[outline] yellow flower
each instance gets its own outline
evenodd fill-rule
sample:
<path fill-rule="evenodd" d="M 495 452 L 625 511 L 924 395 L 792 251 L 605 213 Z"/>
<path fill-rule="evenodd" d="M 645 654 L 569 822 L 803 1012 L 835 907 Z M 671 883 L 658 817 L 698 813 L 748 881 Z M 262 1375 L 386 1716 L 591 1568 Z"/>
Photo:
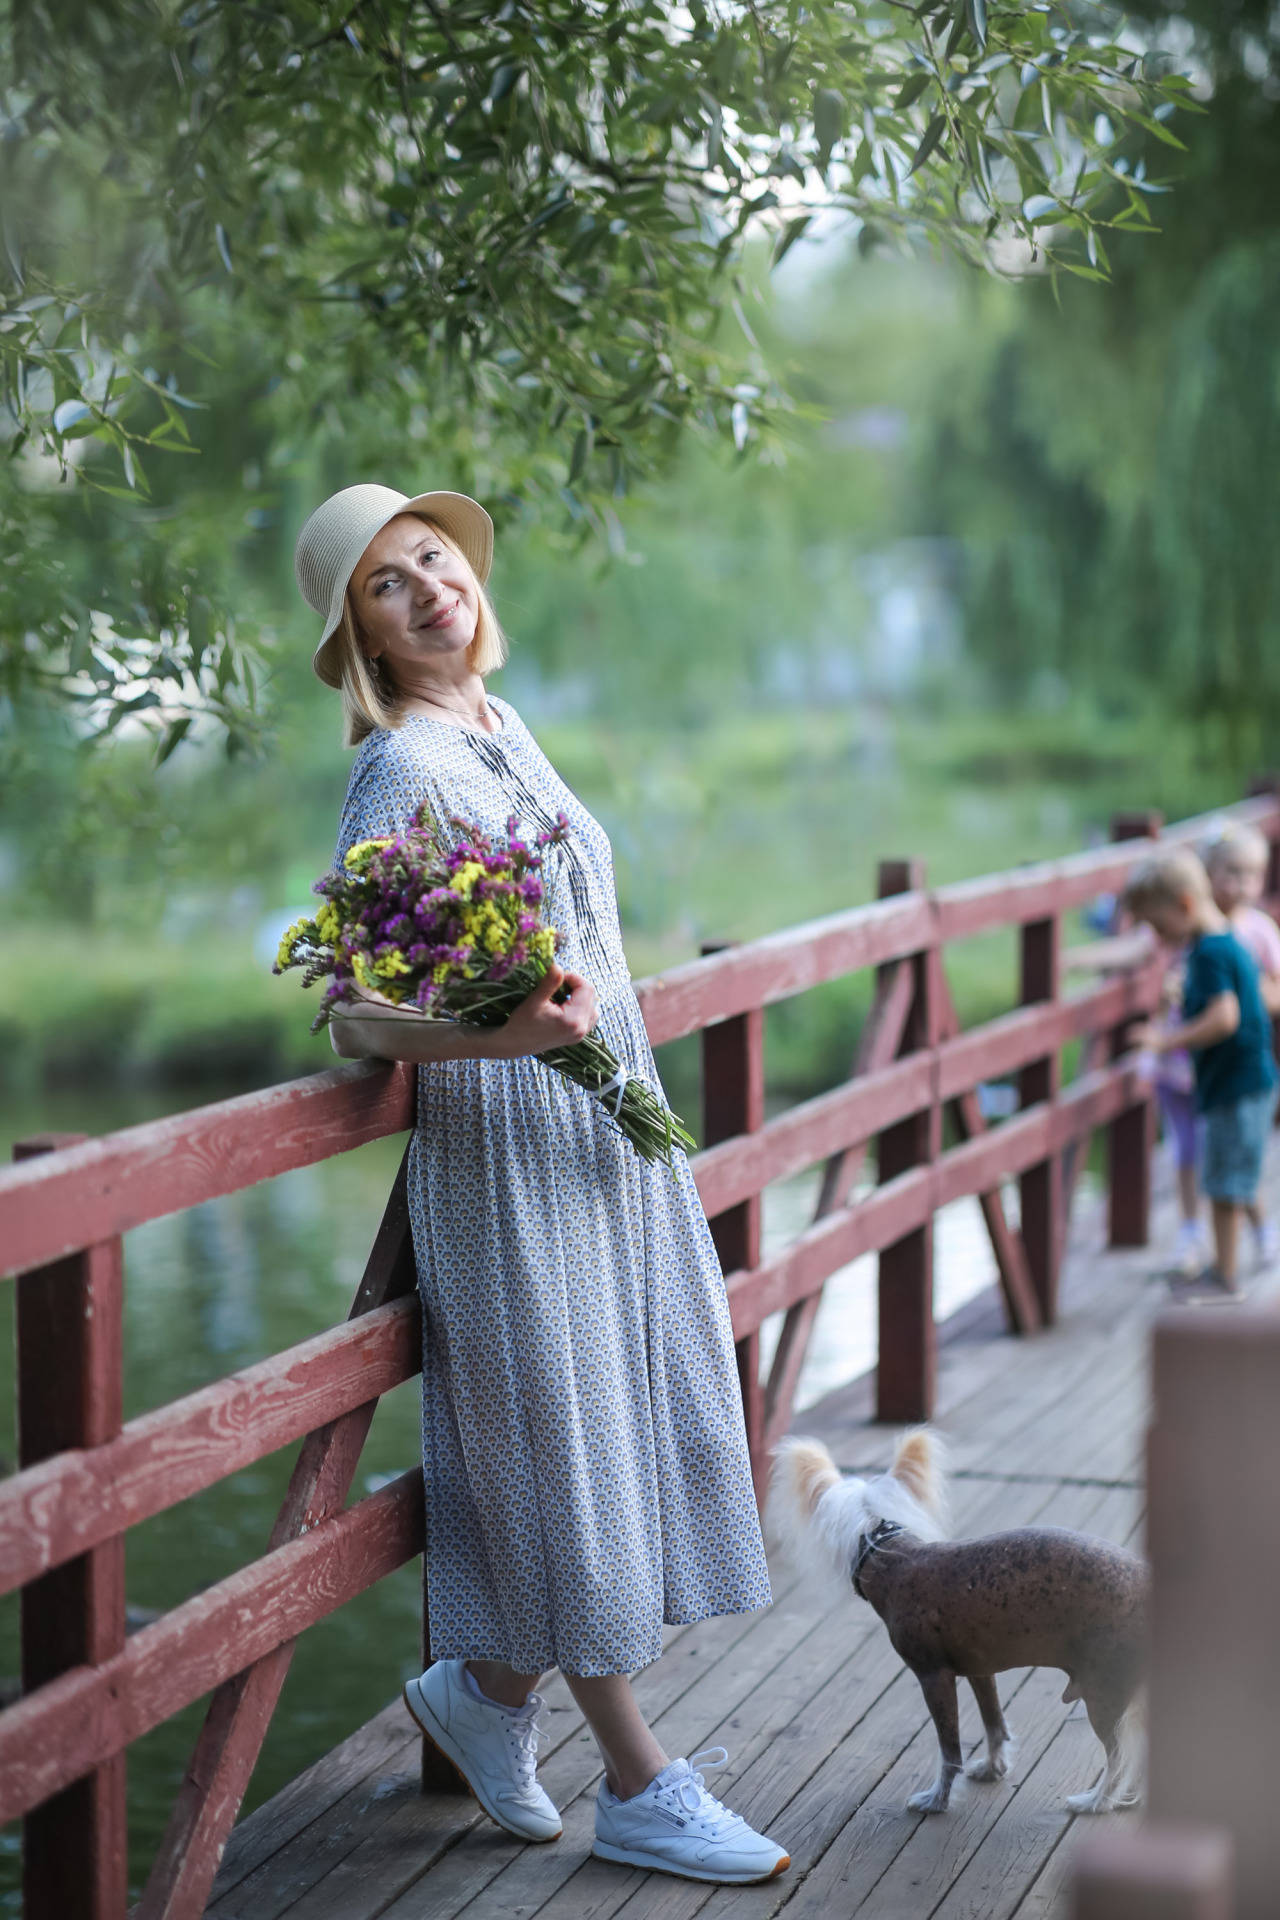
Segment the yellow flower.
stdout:
<path fill-rule="evenodd" d="M 469 901 L 476 880 L 483 877 L 485 870 L 482 864 L 473 861 L 464 863 L 457 871 L 450 882 L 450 889 L 458 898 Z"/>
<path fill-rule="evenodd" d="M 337 910 L 332 902 L 326 902 L 319 911 L 315 923 L 320 939 L 329 944 L 336 944 L 341 930 L 341 920 Z"/>
<path fill-rule="evenodd" d="M 359 860 L 370 851 L 379 850 L 391 844 L 391 837 L 377 839 L 372 839 L 356 844 L 349 849 L 344 857 L 344 867 L 353 868 Z"/>
<path fill-rule="evenodd" d="M 366 957 L 363 953 L 357 952 L 352 956 L 352 970 L 359 984 L 368 989 L 375 989 L 376 983 Z"/>
<path fill-rule="evenodd" d="M 293 924 L 286 930 L 279 943 L 276 961 L 276 966 L 283 970 L 288 967 L 292 958 L 293 951 L 305 923 L 300 921 Z"/>
<path fill-rule="evenodd" d="M 393 980 L 396 976 L 409 974 L 411 969 L 400 949 L 396 948 L 378 958 L 373 967 L 374 974 L 382 980 Z"/>

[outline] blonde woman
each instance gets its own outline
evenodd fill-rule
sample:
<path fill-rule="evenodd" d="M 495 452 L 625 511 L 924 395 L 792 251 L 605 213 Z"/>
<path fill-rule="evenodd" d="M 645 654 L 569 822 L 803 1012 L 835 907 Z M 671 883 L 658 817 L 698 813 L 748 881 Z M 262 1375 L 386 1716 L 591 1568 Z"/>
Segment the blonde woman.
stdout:
<path fill-rule="evenodd" d="M 593 1851 L 607 1859 L 725 1884 L 762 1880 L 787 1868 L 788 1855 L 711 1797 L 696 1763 L 724 1764 L 724 1752 L 671 1760 L 642 1719 L 628 1676 L 660 1658 L 662 1626 L 763 1607 L 771 1597 L 754 1501 L 724 1283 L 687 1164 L 646 1166 L 587 1094 L 539 1068 L 536 1055 L 599 1028 L 629 1071 L 658 1083 L 621 945 L 608 838 L 546 760 L 510 705 L 487 694 L 484 677 L 503 662 L 506 645 L 485 591 L 494 541 L 489 515 L 467 496 L 361 485 L 332 496 L 304 525 L 295 554 L 299 587 L 324 624 L 314 670 L 342 695 L 347 743 L 357 747 L 336 849 L 404 829 L 422 803 L 442 829 L 457 815 L 499 834 L 512 814 L 532 834 L 566 814 L 572 834 L 546 873 L 550 919 L 565 934 L 562 962 L 498 1032 L 478 1032 L 444 1021 L 406 1029 L 375 1004 L 337 1023 L 334 1042 L 345 1055 L 393 1057 L 419 1063 L 419 1110 L 410 1156 L 410 1204 L 424 1318 L 423 1397 L 430 1666 L 404 1693 L 409 1710 L 499 1824 L 526 1840 L 556 1840 L 561 1816 L 536 1780 L 538 1678 L 560 1667 L 604 1759 Z"/>

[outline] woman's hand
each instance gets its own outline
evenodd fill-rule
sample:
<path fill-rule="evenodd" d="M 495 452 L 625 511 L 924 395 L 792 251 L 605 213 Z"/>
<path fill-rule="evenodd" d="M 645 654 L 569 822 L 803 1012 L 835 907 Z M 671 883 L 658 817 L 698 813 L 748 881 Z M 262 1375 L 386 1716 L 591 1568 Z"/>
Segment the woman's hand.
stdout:
<path fill-rule="evenodd" d="M 589 980 L 554 966 L 500 1028 L 487 1029 L 452 1020 L 406 1018 L 383 994 L 363 990 L 336 1011 L 329 1027 L 332 1048 L 341 1058 L 383 1058 L 418 1064 L 460 1059 L 512 1059 L 539 1054 L 584 1038 L 595 1026 L 598 1010 L 595 992 Z"/>
<path fill-rule="evenodd" d="M 579 1041 L 593 1030 L 599 1013 L 594 987 L 581 975 L 564 971 L 553 963 L 539 985 L 515 1010 L 502 1028 L 495 1030 L 490 1037 L 493 1058 L 516 1058 L 539 1054 Z"/>

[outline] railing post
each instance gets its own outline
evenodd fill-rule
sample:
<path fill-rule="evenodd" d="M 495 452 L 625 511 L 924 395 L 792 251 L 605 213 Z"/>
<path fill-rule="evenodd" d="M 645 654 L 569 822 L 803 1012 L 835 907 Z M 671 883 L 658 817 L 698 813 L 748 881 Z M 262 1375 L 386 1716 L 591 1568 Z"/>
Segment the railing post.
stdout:
<path fill-rule="evenodd" d="M 932 1415 L 936 1368 L 936 1335 L 933 1314 L 933 1219 L 880 1252 L 878 1287 L 877 1421 L 891 1423 L 928 1420 Z M 936 1157 L 940 1143 L 941 1111 L 936 1104 L 895 1124 L 878 1137 L 878 1179 L 881 1184 Z M 913 996 L 898 1055 L 935 1044 L 938 1008 L 933 986 L 934 953 L 929 951 L 912 956 Z M 882 898 L 924 888 L 926 873 L 924 861 L 881 861 L 878 870 L 878 896 Z"/>
<path fill-rule="evenodd" d="M 764 1118 L 763 1009 L 752 1009 L 701 1030 L 703 1117 L 703 1146 L 710 1146 L 736 1135 L 758 1130 Z M 758 1330 L 737 1341 L 736 1348 L 746 1428 L 758 1498 L 763 1498 L 768 1465 L 765 1455 L 765 1392 L 760 1373 L 760 1344 Z M 757 1194 L 712 1218 L 708 1224 L 725 1274 L 760 1265 L 761 1200 Z M 728 942 L 706 942 L 701 949 L 704 955 L 724 950 Z"/>
<path fill-rule="evenodd" d="M 122 1430 L 123 1246 L 118 1237 L 19 1276 L 15 1284 L 19 1463 L 24 1469 L 65 1449 L 100 1446 Z M 25 1920 L 123 1920 L 127 1902 L 127 1847 L 124 1753 L 120 1754 L 24 1817 L 23 1838 Z M 102 1664 L 125 1644 L 124 1540 L 118 1536 L 28 1585 L 20 1595 L 23 1693 L 30 1693 L 75 1666 Z M 78 1143 L 86 1136 L 45 1134 L 16 1143 L 13 1158 L 22 1160 Z"/>
<path fill-rule="evenodd" d="M 1280 1451 L 1280 1320 L 1273 1311 L 1244 1309 L 1230 1313 L 1166 1314 L 1156 1323 L 1153 1358 L 1154 1415 L 1147 1444 L 1147 1551 L 1151 1563 L 1149 1805 L 1153 1820 L 1216 1826 L 1231 1836 L 1235 1855 L 1237 1920 L 1274 1920 L 1280 1883 L 1280 1824 L 1276 1816 L 1274 1756 L 1280 1723 L 1280 1640 L 1276 1632 L 1276 1593 L 1280 1578 L 1280 1522 L 1275 1501 L 1275 1463 Z"/>
<path fill-rule="evenodd" d="M 1073 1873 L 1074 1895 L 1071 1920 L 1232 1920 L 1232 1850 L 1229 1836 L 1220 1829 L 1152 1823 L 1137 1831 L 1088 1834 L 1079 1847 Z"/>
<path fill-rule="evenodd" d="M 1063 1166 L 1061 1153 L 1056 1153 L 1028 1168 L 1020 1177 L 1020 1229 L 1029 1271 L 1045 1327 L 1056 1321 L 1059 1266 L 1062 1245 Z M 1059 989 L 1059 921 L 1057 915 L 1024 924 L 1020 935 L 1020 1002 L 1023 1006 L 1056 1000 Z M 1060 1089 L 1060 1058 L 1056 1052 L 1028 1063 L 1020 1073 L 1020 1103 L 1023 1108 L 1055 1100 Z"/>
<path fill-rule="evenodd" d="M 1109 1244 L 1114 1247 L 1146 1246 L 1149 1236 L 1152 1152 L 1155 1138 L 1155 1104 L 1149 1096 L 1120 1114 L 1108 1127 Z M 1111 820 L 1111 841 L 1160 837 L 1165 817 L 1157 810 L 1117 813 Z M 1129 1050 L 1129 1032 L 1132 1022 L 1124 1022 L 1109 1034 L 1109 1057 L 1114 1062 Z"/>

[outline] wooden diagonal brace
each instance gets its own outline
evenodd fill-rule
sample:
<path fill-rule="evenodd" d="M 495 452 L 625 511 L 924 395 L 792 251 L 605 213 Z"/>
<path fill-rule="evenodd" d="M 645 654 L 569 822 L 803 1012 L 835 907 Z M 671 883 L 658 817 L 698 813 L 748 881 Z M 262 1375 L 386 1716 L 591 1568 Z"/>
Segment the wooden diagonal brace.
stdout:
<path fill-rule="evenodd" d="M 913 970 L 910 961 L 898 961 L 882 969 L 867 1018 L 863 1025 L 849 1076 L 853 1078 L 889 1065 L 897 1056 L 911 1010 L 914 989 Z M 822 1298 L 821 1290 L 787 1310 L 765 1389 L 764 1442 L 766 1456 L 789 1429 L 795 1393 Z M 814 1216 L 815 1221 L 845 1205 L 866 1160 L 867 1143 L 833 1154 L 827 1163 Z"/>
<path fill-rule="evenodd" d="M 1008 1224 L 999 1188 L 978 1195 L 996 1262 L 1008 1323 L 1013 1331 L 1024 1333 L 1041 1329 L 1043 1319 L 1020 1236 Z M 948 1104 L 961 1141 L 968 1141 L 987 1130 L 976 1092 L 969 1092 Z M 938 968 L 940 1038 L 951 1039 L 960 1033 L 957 1013 L 942 967 Z"/>
<path fill-rule="evenodd" d="M 254 1769 L 297 1643 L 292 1640 L 216 1689 L 141 1902 L 134 1911 L 135 1920 L 197 1920 L 204 1910 L 222 1853 Z M 306 1436 L 270 1539 L 271 1549 L 297 1538 L 344 1505 L 377 1404 L 376 1398 Z M 408 1206 L 406 1150 L 348 1318 L 354 1318 L 417 1289 Z"/>

